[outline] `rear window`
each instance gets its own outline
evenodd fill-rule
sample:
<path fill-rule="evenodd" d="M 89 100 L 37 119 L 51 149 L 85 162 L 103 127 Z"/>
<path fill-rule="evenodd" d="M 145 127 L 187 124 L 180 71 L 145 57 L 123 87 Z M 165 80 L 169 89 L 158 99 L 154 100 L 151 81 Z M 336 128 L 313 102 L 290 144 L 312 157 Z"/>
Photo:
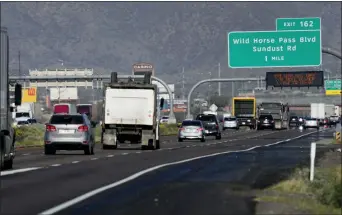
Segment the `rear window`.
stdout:
<path fill-rule="evenodd" d="M 83 117 L 78 115 L 53 115 L 50 121 L 51 124 L 83 124 Z"/>
<path fill-rule="evenodd" d="M 199 115 L 201 116 L 197 116 L 196 120 L 204 121 L 209 122 L 216 122 L 216 117 L 212 115 Z"/>
<path fill-rule="evenodd" d="M 273 119 L 272 115 L 262 115 L 258 118 L 263 119 L 267 119 L 265 118 L 269 119 Z"/>
<path fill-rule="evenodd" d="M 86 114 L 91 112 L 91 107 L 89 106 L 77 106 L 77 112 L 83 114 L 83 113 Z"/>
<path fill-rule="evenodd" d="M 224 121 L 236 121 L 236 118 L 224 118 Z"/>
<path fill-rule="evenodd" d="M 183 121 L 182 126 L 201 126 L 201 123 L 198 121 Z"/>
<path fill-rule="evenodd" d="M 69 113 L 69 106 L 67 105 L 56 105 L 54 108 L 54 113 Z"/>

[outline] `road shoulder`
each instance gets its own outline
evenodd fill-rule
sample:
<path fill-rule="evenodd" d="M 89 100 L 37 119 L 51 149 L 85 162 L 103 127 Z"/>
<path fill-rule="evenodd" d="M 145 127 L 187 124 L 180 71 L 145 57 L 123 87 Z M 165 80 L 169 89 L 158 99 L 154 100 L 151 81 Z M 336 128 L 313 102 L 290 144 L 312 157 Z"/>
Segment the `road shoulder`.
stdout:
<path fill-rule="evenodd" d="M 341 175 L 341 152 L 336 149 L 341 148 L 341 144 L 332 144 L 333 141 L 329 139 L 324 139 L 316 143 L 319 145 L 326 145 L 327 149 L 323 151 L 322 157 L 319 158 L 316 164 L 314 183 L 309 181 L 309 170 L 307 166 L 301 167 L 295 170 L 291 175 L 291 176 L 279 183 L 265 189 L 256 192 L 256 201 L 258 202 L 256 208 L 256 214 L 264 215 L 279 214 L 341 214 L 341 208 L 342 202 L 340 198 L 342 194 Z"/>

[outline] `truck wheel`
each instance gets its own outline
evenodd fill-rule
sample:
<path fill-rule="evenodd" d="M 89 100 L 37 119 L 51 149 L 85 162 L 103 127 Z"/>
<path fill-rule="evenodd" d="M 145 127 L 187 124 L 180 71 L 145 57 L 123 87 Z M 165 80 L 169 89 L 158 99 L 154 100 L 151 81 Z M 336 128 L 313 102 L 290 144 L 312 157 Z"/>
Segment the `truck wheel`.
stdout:
<path fill-rule="evenodd" d="M 4 161 L 3 168 L 3 170 L 8 170 L 13 168 L 13 158 L 9 159 L 11 160 Z"/>
<path fill-rule="evenodd" d="M 183 139 L 179 138 L 178 137 L 178 142 L 183 142 Z"/>

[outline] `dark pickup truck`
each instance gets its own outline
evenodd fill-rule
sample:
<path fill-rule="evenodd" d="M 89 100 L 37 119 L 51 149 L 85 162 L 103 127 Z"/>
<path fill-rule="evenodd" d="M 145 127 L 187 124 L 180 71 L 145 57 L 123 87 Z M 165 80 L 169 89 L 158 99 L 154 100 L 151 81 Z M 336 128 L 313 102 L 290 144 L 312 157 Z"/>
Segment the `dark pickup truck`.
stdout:
<path fill-rule="evenodd" d="M 198 120 L 202 121 L 202 123 L 205 129 L 205 135 L 208 136 L 215 136 L 217 140 L 218 139 L 221 139 L 221 133 L 218 119 L 217 119 L 216 115 L 212 114 L 199 114 L 196 118 L 196 120 Z"/>

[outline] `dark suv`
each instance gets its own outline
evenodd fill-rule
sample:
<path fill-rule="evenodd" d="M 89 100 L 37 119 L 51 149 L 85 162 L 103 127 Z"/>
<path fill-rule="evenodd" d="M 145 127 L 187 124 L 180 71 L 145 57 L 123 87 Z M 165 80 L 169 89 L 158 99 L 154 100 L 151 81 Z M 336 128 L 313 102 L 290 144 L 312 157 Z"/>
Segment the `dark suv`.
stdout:
<path fill-rule="evenodd" d="M 221 139 L 221 133 L 219 125 L 219 122 L 216 116 L 217 115 L 209 114 L 199 114 L 196 118 L 196 120 L 201 120 L 205 130 L 205 135 L 208 136 L 215 136 L 217 140 Z"/>
<path fill-rule="evenodd" d="M 272 115 L 260 115 L 258 121 L 258 130 L 265 129 L 263 128 L 268 128 L 275 129 L 275 125 L 274 120 Z"/>
<path fill-rule="evenodd" d="M 289 126 L 291 128 L 300 126 L 299 125 L 299 120 L 298 116 L 292 116 L 290 117 Z"/>

